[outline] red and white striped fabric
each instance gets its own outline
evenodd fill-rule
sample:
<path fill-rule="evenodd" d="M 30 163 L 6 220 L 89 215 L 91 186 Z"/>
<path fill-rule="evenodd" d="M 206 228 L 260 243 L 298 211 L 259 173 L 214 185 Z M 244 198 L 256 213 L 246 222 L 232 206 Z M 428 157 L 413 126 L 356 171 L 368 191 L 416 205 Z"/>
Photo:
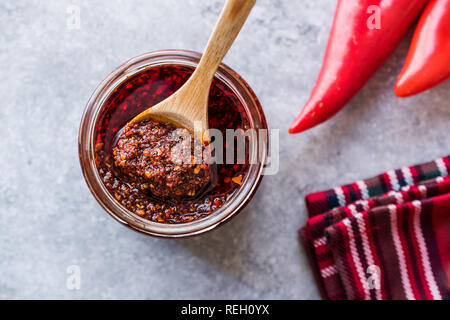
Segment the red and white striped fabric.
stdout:
<path fill-rule="evenodd" d="M 367 191 L 372 194 L 371 198 L 363 200 L 363 191 L 355 202 L 349 203 L 348 199 L 354 197 L 345 186 L 307 196 L 307 200 L 320 199 L 319 207 L 336 207 L 311 217 L 305 227 L 301 229 L 301 234 L 311 259 L 323 297 L 327 299 L 441 299 L 450 297 L 449 281 L 450 277 L 450 181 L 448 174 L 449 157 L 421 165 L 388 172 L 379 176 L 356 183 L 351 185 L 370 185 L 372 189 Z M 380 190 L 389 191 L 382 196 L 372 196 Z M 308 208 L 318 208 L 317 203 L 309 202 Z M 347 195 L 342 198 L 339 190 L 347 190 Z M 389 184 L 392 188 L 374 183 L 374 181 Z M 408 176 L 405 172 L 413 172 L 418 174 Z M 403 175 L 403 179 L 396 178 L 399 172 Z M 393 182 L 395 175 L 397 182 Z"/>

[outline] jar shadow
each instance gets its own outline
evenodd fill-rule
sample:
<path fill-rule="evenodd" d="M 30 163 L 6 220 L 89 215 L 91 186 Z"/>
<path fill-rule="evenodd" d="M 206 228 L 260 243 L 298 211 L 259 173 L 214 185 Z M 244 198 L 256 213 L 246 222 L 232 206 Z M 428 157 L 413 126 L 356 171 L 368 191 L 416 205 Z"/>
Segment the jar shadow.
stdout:
<path fill-rule="evenodd" d="M 189 251 L 196 256 L 206 261 L 210 264 L 231 276 L 235 278 L 239 278 L 244 270 L 245 260 L 245 253 L 248 246 L 249 238 L 248 228 L 251 223 L 250 221 L 252 217 L 253 212 L 251 204 L 230 221 L 221 226 L 217 229 L 199 236 L 191 238 L 180 239 L 176 239 L 175 243 L 184 249 Z M 257 201 L 256 195 L 254 200 Z"/>

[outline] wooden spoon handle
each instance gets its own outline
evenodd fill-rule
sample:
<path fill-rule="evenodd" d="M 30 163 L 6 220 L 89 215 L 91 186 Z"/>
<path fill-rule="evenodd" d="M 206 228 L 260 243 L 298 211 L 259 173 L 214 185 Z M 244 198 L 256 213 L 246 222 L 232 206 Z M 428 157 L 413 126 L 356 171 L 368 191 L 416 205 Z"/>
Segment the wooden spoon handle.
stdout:
<path fill-rule="evenodd" d="M 196 70 L 197 76 L 207 82 L 206 78 L 212 80 L 212 79 L 218 67 L 239 33 L 243 25 L 255 4 L 256 0 L 227 0 L 218 21 L 208 42 L 207 46 Z"/>

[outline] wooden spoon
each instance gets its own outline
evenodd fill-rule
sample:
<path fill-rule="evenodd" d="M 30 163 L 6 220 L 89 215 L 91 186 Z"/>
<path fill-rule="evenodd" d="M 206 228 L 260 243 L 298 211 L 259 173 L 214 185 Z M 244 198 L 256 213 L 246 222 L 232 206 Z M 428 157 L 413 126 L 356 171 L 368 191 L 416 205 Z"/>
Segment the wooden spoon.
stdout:
<path fill-rule="evenodd" d="M 132 123 L 152 118 L 162 121 L 168 121 L 185 128 L 194 133 L 203 140 L 205 139 L 204 133 L 208 128 L 208 103 L 210 87 L 215 73 L 221 62 L 236 38 L 254 5 L 257 0 L 227 0 L 217 23 L 209 40 L 205 51 L 196 69 L 187 82 L 172 95 L 158 104 L 147 109 L 130 121 Z"/>

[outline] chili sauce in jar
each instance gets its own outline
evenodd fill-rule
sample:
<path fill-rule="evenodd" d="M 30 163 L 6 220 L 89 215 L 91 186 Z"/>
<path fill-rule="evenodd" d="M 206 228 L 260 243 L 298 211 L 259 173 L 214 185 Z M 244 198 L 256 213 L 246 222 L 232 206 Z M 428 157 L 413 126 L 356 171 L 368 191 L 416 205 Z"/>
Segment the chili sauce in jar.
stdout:
<path fill-rule="evenodd" d="M 207 216 L 224 205 L 227 201 L 240 187 L 249 168 L 248 162 L 242 163 L 223 164 L 219 163 L 214 165 L 214 178 L 210 177 L 210 167 L 206 165 L 195 165 L 186 168 L 182 175 L 172 171 L 178 170 L 178 166 L 168 164 L 165 158 L 166 146 L 171 146 L 169 141 L 164 139 L 173 129 L 173 125 L 157 123 L 150 121 L 136 124 L 127 130 L 125 139 L 120 132 L 130 120 L 149 107 L 155 105 L 170 96 L 184 84 L 194 71 L 193 67 L 176 65 L 162 65 L 144 69 L 129 77 L 115 89 L 105 102 L 96 123 L 94 132 L 95 160 L 98 172 L 104 185 L 117 202 L 133 213 L 145 219 L 159 223 L 174 224 L 190 222 Z M 238 97 L 221 81 L 215 78 L 211 86 L 209 101 L 209 128 L 219 130 L 226 138 L 226 129 L 249 129 L 249 121 Z M 162 152 L 157 148 L 157 155 L 150 149 L 144 149 L 153 144 L 159 146 L 163 145 Z M 223 154 L 227 153 L 229 146 L 224 140 Z M 161 167 L 148 166 L 157 163 Z M 165 147 L 162 142 L 167 142 Z"/>

